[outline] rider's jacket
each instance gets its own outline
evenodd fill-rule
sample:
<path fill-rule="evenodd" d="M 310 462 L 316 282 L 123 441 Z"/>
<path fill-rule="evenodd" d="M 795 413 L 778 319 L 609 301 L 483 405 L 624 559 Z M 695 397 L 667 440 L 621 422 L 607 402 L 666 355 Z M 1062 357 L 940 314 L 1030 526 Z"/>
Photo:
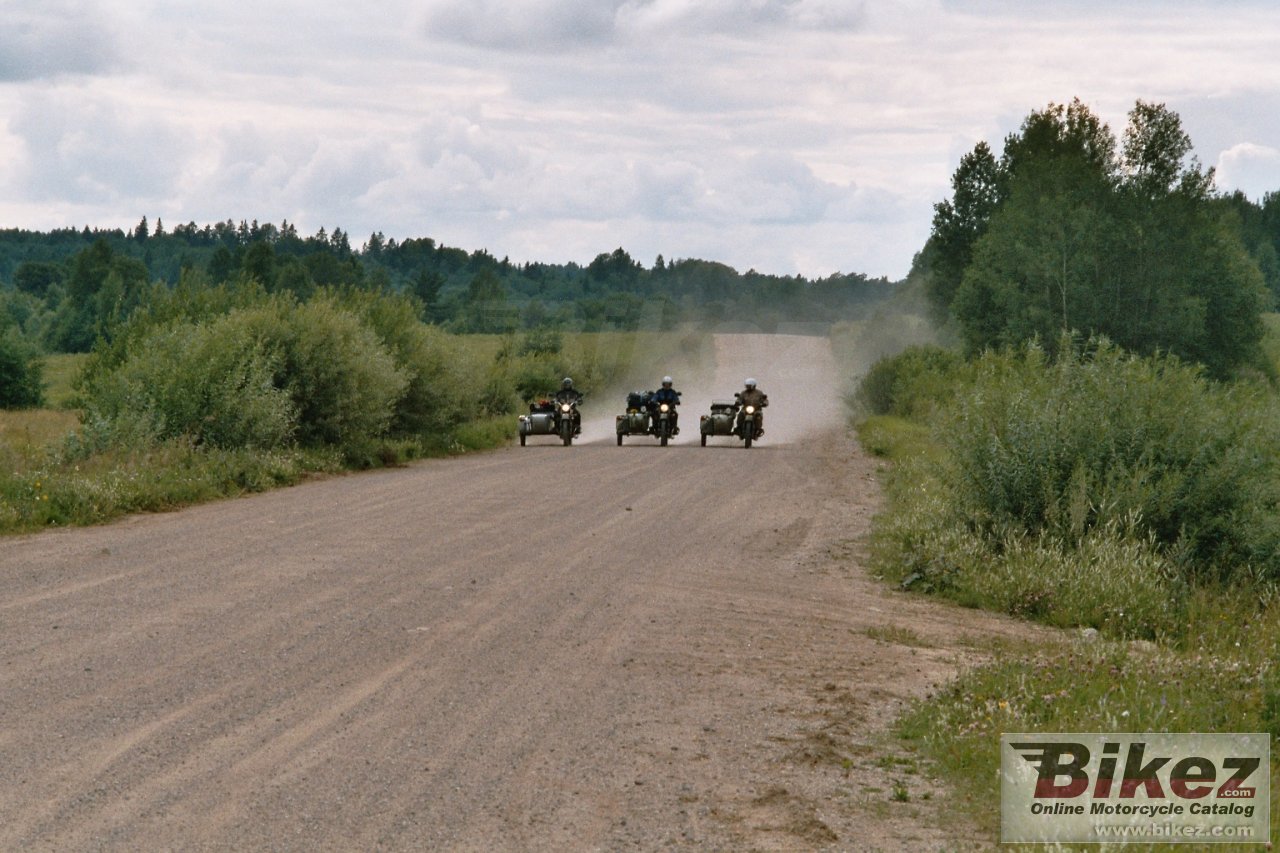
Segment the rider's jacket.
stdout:
<path fill-rule="evenodd" d="M 576 404 L 581 402 L 583 394 L 575 389 L 560 389 L 554 396 L 554 400 L 558 403 L 563 403 L 567 402 Z"/>
<path fill-rule="evenodd" d="M 655 405 L 665 403 L 677 406 L 680 402 L 680 393 L 670 388 L 663 387 L 654 392 L 650 398 L 650 402 Z"/>
<path fill-rule="evenodd" d="M 757 411 L 768 405 L 768 396 L 757 388 L 738 391 L 736 396 L 743 405 L 750 405 L 755 407 Z"/>

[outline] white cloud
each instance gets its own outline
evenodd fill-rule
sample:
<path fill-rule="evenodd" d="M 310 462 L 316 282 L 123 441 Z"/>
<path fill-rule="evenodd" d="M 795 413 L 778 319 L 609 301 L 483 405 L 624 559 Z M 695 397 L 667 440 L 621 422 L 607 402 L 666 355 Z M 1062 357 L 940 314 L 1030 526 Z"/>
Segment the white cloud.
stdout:
<path fill-rule="evenodd" d="M 780 27 L 806 29 L 850 29 L 865 21 L 864 4 L 847 0 L 436 0 L 424 9 L 423 30 L 431 37 L 477 47 L 544 53 L 606 45 L 620 40 L 699 37 L 711 34 L 745 36 Z"/>
<path fill-rule="evenodd" d="M 1203 162 L 1218 164 L 1220 186 L 1237 185 L 1254 195 L 1280 187 L 1274 144 L 1280 137 L 1280 10 L 1263 3 L 1181 2 L 1175 14 L 1162 14 L 1155 0 L 1061 4 L 974 0 L 398 0 L 369 10 L 330 0 L 286 0 L 254 11 L 184 0 L 9 0 L 0 41 L 0 217 L 24 228 L 79 224 L 132 226 L 142 214 L 171 221 L 288 218 L 304 230 L 338 226 L 354 235 L 423 236 L 517 260 L 584 261 L 621 245 L 638 258 L 702 257 L 769 272 L 824 275 L 837 270 L 902 276 L 928 232 L 932 203 L 945 196 L 955 163 L 980 139 L 998 146 L 1030 110 L 1079 96 L 1119 131 L 1135 98 L 1163 102 L 1182 114 Z"/>
<path fill-rule="evenodd" d="M 1240 190 L 1253 199 L 1260 200 L 1266 193 L 1280 191 L 1280 148 L 1272 147 L 1245 142 L 1233 146 L 1220 154 L 1216 166 L 1216 185 L 1220 190 L 1229 191 Z"/>
<path fill-rule="evenodd" d="M 5 4 L 3 24 L 0 28 L 0 82 L 34 81 L 64 75 L 82 75 L 113 72 L 122 65 L 114 31 L 105 18 L 91 4 L 64 2 L 22 2 L 13 0 Z"/>
<path fill-rule="evenodd" d="M 617 16 L 619 29 L 634 35 L 659 34 L 665 36 L 700 36 L 709 34 L 746 35 L 761 31 L 796 28 L 803 29 L 850 29 L 861 25 L 865 21 L 864 3 L 833 0 L 631 0 L 620 7 Z"/>
<path fill-rule="evenodd" d="M 184 138 L 165 120 L 151 112 L 110 101 L 102 101 L 81 93 L 47 94 L 42 92 L 27 98 L 9 123 L 9 130 L 21 141 L 26 171 L 16 178 L 23 190 L 32 200 L 110 203 L 134 197 L 153 197 L 166 193 L 179 174 L 185 146 Z"/>
<path fill-rule="evenodd" d="M 541 52 L 552 52 L 609 41 L 613 36 L 615 15 L 622 0 L 441 0 L 427 7 L 424 20 L 425 32 L 430 36 L 473 46 Z"/>

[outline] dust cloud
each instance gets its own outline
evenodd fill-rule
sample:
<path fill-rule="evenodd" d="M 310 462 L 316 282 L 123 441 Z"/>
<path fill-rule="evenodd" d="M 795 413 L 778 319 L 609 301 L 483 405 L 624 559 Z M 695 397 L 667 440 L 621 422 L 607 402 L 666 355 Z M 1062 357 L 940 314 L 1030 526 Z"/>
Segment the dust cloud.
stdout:
<path fill-rule="evenodd" d="M 761 445 L 790 444 L 823 430 L 842 425 L 844 418 L 840 378 L 829 338 L 822 336 L 774 334 L 713 334 L 699 362 L 673 358 L 673 362 L 684 361 L 666 372 L 674 377 L 674 387 L 683 393 L 680 411 L 681 433 L 676 443 L 697 442 L 699 416 L 708 412 L 712 400 L 732 401 L 734 393 L 742 389 L 747 376 L 756 379 L 761 390 L 769 396 L 770 405 L 765 412 L 765 433 Z M 620 393 L 616 399 L 592 400 L 594 411 L 584 421 L 584 439 L 593 443 L 614 436 L 614 416 L 623 411 L 624 399 Z M 740 441 L 733 437 L 710 437 L 709 444 L 736 444 Z M 658 386 L 660 374 L 642 386 L 649 391 Z M 603 403 L 609 408 L 604 413 L 595 408 Z M 646 439 L 638 436 L 631 440 L 640 443 Z"/>
<path fill-rule="evenodd" d="M 713 387 L 706 393 L 685 395 L 686 403 L 693 402 L 699 415 L 708 408 L 711 399 L 731 399 L 734 392 L 742 389 L 746 377 L 756 378 L 759 388 L 769 396 L 769 406 L 765 411 L 765 444 L 786 444 L 843 424 L 844 418 L 839 375 L 829 339 L 823 336 L 768 334 L 722 334 L 714 336 L 716 364 Z M 718 438 L 710 441 L 738 441 L 734 439 Z"/>

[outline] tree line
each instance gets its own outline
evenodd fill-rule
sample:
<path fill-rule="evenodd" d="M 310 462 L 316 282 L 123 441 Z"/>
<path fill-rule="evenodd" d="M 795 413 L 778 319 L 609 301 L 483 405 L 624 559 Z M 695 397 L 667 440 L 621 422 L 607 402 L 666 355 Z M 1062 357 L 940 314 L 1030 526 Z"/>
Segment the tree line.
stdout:
<path fill-rule="evenodd" d="M 200 227 L 191 222 L 168 230 L 160 219 L 152 227 L 145 216 L 134 229 L 0 230 L 0 327 L 16 327 L 46 351 L 81 352 L 137 307 L 153 284 L 173 287 L 185 279 L 215 285 L 253 279 L 269 292 L 288 293 L 305 300 L 322 288 L 351 288 L 407 294 L 418 301 L 422 319 L 456 332 L 501 333 L 548 326 L 568 330 L 668 328 L 685 321 L 712 327 L 739 322 L 770 331 L 785 323 L 828 323 L 889 295 L 891 283 L 859 274 L 837 274 L 818 279 L 737 271 L 723 264 L 691 258 L 667 262 L 660 256 L 647 268 L 621 249 L 601 254 L 588 264 L 511 263 L 482 249 L 469 252 L 420 237 L 397 241 L 375 232 L 357 249 L 341 228 L 302 237 L 287 220 L 279 225 L 229 221 Z"/>

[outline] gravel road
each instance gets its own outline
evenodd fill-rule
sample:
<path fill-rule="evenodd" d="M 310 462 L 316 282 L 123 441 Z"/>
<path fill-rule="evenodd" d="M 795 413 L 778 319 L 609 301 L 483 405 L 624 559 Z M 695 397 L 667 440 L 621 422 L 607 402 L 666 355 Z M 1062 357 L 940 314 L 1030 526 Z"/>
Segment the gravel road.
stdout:
<path fill-rule="evenodd" d="M 861 541 L 878 502 L 873 463 L 838 426 L 834 368 L 824 339 L 737 337 L 718 340 L 717 397 L 730 394 L 749 370 L 772 397 L 766 438 L 749 452 L 729 438 L 698 448 L 695 419 L 708 400 L 685 393 L 684 433 L 666 450 L 640 438 L 616 448 L 607 418 L 588 419 L 586 442 L 564 449 L 548 438 L 489 453 L 352 476 L 102 526 L 0 541 L 0 850 L 323 850 L 914 849 L 955 845 L 957 828 L 941 816 L 946 793 L 923 774 L 908 783 L 937 797 L 892 803 L 886 726 L 897 710 L 979 656 L 973 638 L 1025 630 L 995 617 L 948 608 L 888 590 L 860 569 Z"/>

